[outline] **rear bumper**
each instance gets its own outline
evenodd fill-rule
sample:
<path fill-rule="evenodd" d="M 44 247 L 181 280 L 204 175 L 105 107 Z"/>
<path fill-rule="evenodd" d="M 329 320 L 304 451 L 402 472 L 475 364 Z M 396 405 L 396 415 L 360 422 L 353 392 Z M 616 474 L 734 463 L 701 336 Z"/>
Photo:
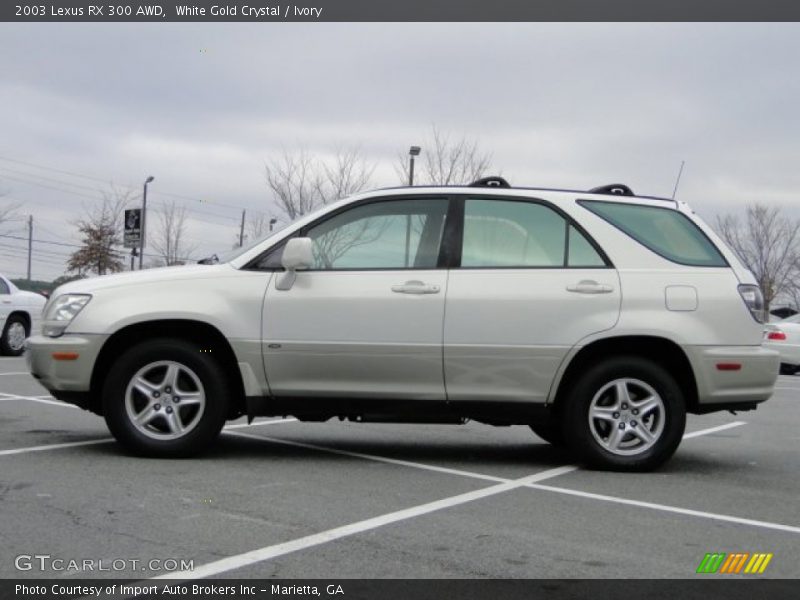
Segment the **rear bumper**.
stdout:
<path fill-rule="evenodd" d="M 685 350 L 694 372 L 698 389 L 698 412 L 711 412 L 715 410 L 736 409 L 745 410 L 755 408 L 755 405 L 768 399 L 772 394 L 777 379 L 780 360 L 779 355 L 776 351 L 760 346 L 685 346 Z"/>
<path fill-rule="evenodd" d="M 34 377 L 57 398 L 63 399 L 76 393 L 89 393 L 93 368 L 101 348 L 108 337 L 107 335 L 82 334 L 78 335 L 66 334 L 55 339 L 43 336 L 32 336 L 26 342 L 26 361 L 29 369 Z M 53 353 L 74 353 L 78 356 L 73 360 L 58 360 L 53 357 Z"/>

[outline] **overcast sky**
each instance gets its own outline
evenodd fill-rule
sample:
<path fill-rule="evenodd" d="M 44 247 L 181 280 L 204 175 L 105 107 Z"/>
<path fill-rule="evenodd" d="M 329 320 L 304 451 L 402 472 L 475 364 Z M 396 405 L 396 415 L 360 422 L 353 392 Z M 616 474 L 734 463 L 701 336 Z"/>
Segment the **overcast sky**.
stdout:
<path fill-rule="evenodd" d="M 638 193 L 670 196 L 681 161 L 687 161 L 678 194 L 708 220 L 756 201 L 784 206 L 795 216 L 800 179 L 800 25 L 794 24 L 138 24 L 3 24 L 0 30 L 0 188 L 7 193 L 0 203 L 21 202 L 18 217 L 34 216 L 34 239 L 77 244 L 74 222 L 108 185 L 132 186 L 137 195 L 146 176 L 156 176 L 148 197 L 155 206 L 178 195 L 207 201 L 177 200 L 189 209 L 188 233 L 196 257 L 231 249 L 243 208 L 275 213 L 264 179 L 264 162 L 286 148 L 304 147 L 321 156 L 343 146 L 358 146 L 375 167 L 374 186 L 397 185 L 394 162 L 412 144 L 425 145 L 432 123 L 454 136 L 466 135 L 492 154 L 495 169 L 517 185 L 586 189 L 603 183 L 626 182 Z M 33 278 L 50 279 L 60 275 L 69 246 L 34 244 Z M 0 236 L 0 270 L 12 277 L 25 276 L 25 241 Z M 26 224 L 20 219 L 0 226 L 3 235 L 27 236 Z"/>

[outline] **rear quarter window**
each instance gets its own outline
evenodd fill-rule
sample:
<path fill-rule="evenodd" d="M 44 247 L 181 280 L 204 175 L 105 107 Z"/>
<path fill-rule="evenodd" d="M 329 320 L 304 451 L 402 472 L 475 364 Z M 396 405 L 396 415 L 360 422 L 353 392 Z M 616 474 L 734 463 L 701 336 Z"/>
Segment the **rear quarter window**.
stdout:
<path fill-rule="evenodd" d="M 701 229 L 687 217 L 680 212 L 662 207 L 599 201 L 579 200 L 580 205 L 602 218 L 644 246 L 668 260 L 682 265 L 712 267 L 725 267 L 729 264 Z"/>

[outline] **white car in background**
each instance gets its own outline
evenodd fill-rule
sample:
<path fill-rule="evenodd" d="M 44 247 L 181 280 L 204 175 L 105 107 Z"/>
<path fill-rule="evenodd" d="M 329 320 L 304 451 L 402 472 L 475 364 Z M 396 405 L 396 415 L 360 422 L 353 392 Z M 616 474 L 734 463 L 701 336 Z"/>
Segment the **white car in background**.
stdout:
<path fill-rule="evenodd" d="M 767 324 L 764 337 L 764 347 L 779 351 L 780 357 L 780 374 L 792 375 L 800 371 L 800 313 L 782 320 Z"/>
<path fill-rule="evenodd" d="M 24 350 L 25 341 L 34 329 L 38 330 L 40 318 L 46 298 L 39 294 L 18 289 L 13 283 L 4 276 L 0 275 L 0 326 L 2 330 L 0 337 L 0 353 L 7 356 L 20 356 Z"/>

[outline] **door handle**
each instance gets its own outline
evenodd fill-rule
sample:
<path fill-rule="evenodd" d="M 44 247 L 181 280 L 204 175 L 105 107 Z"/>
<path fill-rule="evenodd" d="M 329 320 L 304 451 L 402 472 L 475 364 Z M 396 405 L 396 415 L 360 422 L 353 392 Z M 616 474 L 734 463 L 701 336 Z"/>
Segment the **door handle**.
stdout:
<path fill-rule="evenodd" d="M 419 295 L 426 294 L 434 294 L 439 293 L 440 289 L 439 285 L 427 285 L 423 282 L 418 280 L 412 280 L 400 285 L 392 285 L 391 290 L 396 293 L 413 294 Z"/>
<path fill-rule="evenodd" d="M 614 290 L 612 286 L 604 284 L 600 284 L 593 280 L 582 280 L 576 284 L 566 286 L 568 292 L 587 294 L 601 294 L 610 293 Z"/>

